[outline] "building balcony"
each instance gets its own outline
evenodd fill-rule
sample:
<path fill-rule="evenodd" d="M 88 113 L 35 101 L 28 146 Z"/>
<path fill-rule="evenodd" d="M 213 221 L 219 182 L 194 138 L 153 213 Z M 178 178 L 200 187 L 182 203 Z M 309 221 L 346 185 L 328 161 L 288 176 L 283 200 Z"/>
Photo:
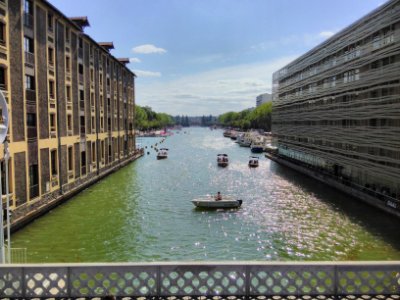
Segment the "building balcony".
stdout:
<path fill-rule="evenodd" d="M 35 126 L 28 126 L 27 129 L 28 141 L 31 142 L 37 140 L 37 127 Z"/>
<path fill-rule="evenodd" d="M 33 66 L 34 66 L 35 62 L 35 55 L 33 53 L 27 52 L 25 50 L 25 64 L 27 64 Z"/>
<path fill-rule="evenodd" d="M 25 26 L 29 28 L 33 29 L 34 21 L 33 15 L 30 14 L 25 12 L 24 15 L 24 26 Z"/>
<path fill-rule="evenodd" d="M 73 131 L 70 129 L 67 130 L 67 135 L 69 136 L 73 136 Z"/>
<path fill-rule="evenodd" d="M 56 138 L 57 136 L 56 130 L 55 129 L 51 129 L 50 133 L 50 137 L 52 138 Z"/>
<path fill-rule="evenodd" d="M 30 186 L 29 191 L 30 189 L 30 199 L 33 199 L 39 196 L 39 185 L 38 184 Z"/>
<path fill-rule="evenodd" d="M 26 100 L 28 102 L 30 102 L 34 104 L 36 103 L 36 92 L 35 90 L 27 89 L 25 90 Z"/>
<path fill-rule="evenodd" d="M 78 78 L 79 84 L 83 85 L 84 83 L 84 78 L 83 74 L 78 74 Z"/>

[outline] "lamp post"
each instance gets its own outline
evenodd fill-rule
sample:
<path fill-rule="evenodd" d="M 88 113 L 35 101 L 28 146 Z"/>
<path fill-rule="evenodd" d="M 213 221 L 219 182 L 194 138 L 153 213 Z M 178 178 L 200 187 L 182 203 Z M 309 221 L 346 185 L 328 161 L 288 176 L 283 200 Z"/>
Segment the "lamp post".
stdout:
<path fill-rule="evenodd" d="M 8 108 L 7 103 L 4 96 L 0 90 L 0 145 L 6 140 L 9 122 L 8 113 Z M 5 252 L 4 226 L 4 222 L 3 217 L 4 213 L 3 206 L 3 198 L 1 174 L 1 163 L 0 166 L 0 195 L 1 193 L 0 205 L 0 263 L 6 263 Z M 6 174 L 6 179 L 5 186 L 6 184 L 7 210 L 6 209 L 7 217 L 8 243 L 9 247 L 8 251 L 10 251 L 10 230 L 9 219 L 10 215 L 9 208 L 8 182 L 8 161 L 9 157 L 8 146 L 7 140 L 4 146 L 4 154 Z M 8 258 L 10 261 L 10 252 L 8 252 Z"/>

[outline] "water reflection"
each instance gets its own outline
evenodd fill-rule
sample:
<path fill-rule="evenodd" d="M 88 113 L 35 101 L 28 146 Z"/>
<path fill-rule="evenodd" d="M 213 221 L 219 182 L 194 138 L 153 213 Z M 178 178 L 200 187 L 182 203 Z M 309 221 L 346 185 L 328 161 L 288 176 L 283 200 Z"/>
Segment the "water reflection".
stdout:
<path fill-rule="evenodd" d="M 260 167 L 253 169 L 247 167 L 249 148 L 242 148 L 229 139 L 222 137 L 222 131 L 211 131 L 207 129 L 189 129 L 187 134 L 180 133 L 168 138 L 162 145 L 170 149 L 169 158 L 161 161 L 155 160 L 156 151 L 150 146 L 159 143 L 160 139 L 147 138 L 140 141 L 150 154 L 133 163 L 85 191 L 71 201 L 14 235 L 13 247 L 27 247 L 30 262 L 85 261 L 148 261 L 171 260 L 351 260 L 374 259 L 400 259 L 399 221 L 380 212 L 318 182 L 260 156 Z M 243 208 L 229 211 L 197 211 L 189 201 L 204 194 L 213 194 L 219 191 L 244 199 Z M 219 168 L 216 164 L 216 155 L 222 152 L 229 154 L 231 164 L 226 168 Z"/>

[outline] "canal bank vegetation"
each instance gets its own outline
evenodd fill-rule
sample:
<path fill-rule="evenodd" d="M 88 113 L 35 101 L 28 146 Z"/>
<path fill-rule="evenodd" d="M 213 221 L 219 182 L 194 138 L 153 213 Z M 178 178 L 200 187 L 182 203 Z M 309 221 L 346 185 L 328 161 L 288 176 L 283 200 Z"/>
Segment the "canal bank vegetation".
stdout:
<path fill-rule="evenodd" d="M 256 129 L 262 129 L 265 131 L 271 131 L 271 123 L 272 103 L 268 102 L 262 104 L 254 109 L 246 109 L 239 112 L 228 112 L 221 115 L 217 118 L 220 126 L 239 128 L 243 130 Z"/>
<path fill-rule="evenodd" d="M 151 107 L 147 106 L 142 107 L 135 104 L 135 126 L 137 130 L 145 131 L 155 129 L 159 129 L 167 127 L 175 124 L 173 117 L 165 113 L 158 113 L 153 111 Z"/>

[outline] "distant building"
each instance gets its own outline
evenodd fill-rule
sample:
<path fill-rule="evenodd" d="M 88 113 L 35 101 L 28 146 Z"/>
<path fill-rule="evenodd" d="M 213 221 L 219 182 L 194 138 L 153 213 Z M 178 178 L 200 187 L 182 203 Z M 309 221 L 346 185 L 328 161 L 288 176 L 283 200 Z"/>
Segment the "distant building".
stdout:
<path fill-rule="evenodd" d="M 272 95 L 268 93 L 263 93 L 265 94 L 262 94 L 256 97 L 256 107 L 257 107 L 262 104 L 267 102 L 272 101 Z"/>
<path fill-rule="evenodd" d="M 130 60 L 114 58 L 108 51 L 113 48 L 113 43 L 98 43 L 84 33 L 84 28 L 90 24 L 86 17 L 68 18 L 46 0 L 0 0 L 0 88 L 7 98 L 10 114 L 9 147 L 11 156 L 9 167 L 11 206 L 14 211 L 13 218 L 17 219 L 33 213 L 42 207 L 54 204 L 57 199 L 91 182 L 132 158 L 135 151 L 135 140 L 133 128 L 134 118 L 134 74 L 124 65 Z M 4 163 L 2 159 L 2 178 L 4 181 Z M 1 157 L 4 147 L 0 147 Z M 5 191 L 3 180 L 3 196 Z"/>
<path fill-rule="evenodd" d="M 324 174 L 325 178 L 334 178 L 364 200 L 371 198 L 370 202 L 386 210 L 393 210 L 400 214 L 400 0 L 393 0 L 386 3 L 273 74 L 273 97 L 272 130 L 277 139 L 279 156 L 311 170 L 313 174 Z"/>

